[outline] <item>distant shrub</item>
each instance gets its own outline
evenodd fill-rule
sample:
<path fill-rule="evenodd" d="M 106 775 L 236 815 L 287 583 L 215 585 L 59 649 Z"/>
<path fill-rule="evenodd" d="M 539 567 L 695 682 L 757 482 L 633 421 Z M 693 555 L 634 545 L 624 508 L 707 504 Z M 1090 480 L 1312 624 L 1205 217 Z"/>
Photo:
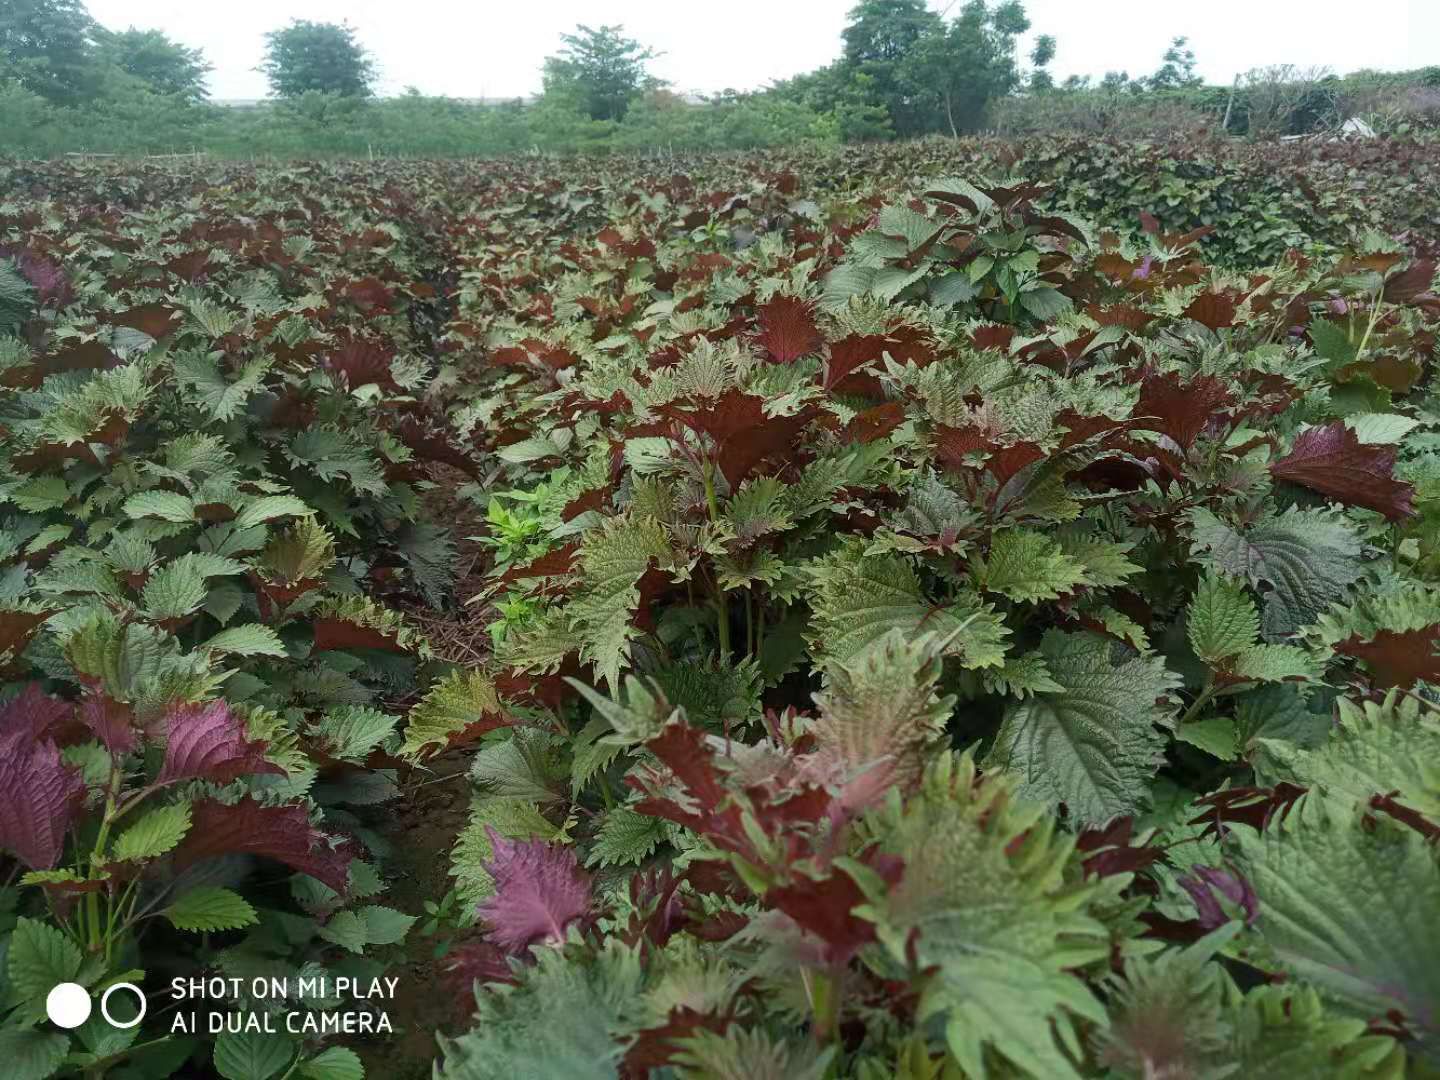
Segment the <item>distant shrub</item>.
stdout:
<path fill-rule="evenodd" d="M 999 134 L 1011 136 L 1054 134 L 1088 134 L 1130 138 L 1192 137 L 1213 132 L 1219 127 L 1216 116 L 1196 106 L 1185 92 L 1134 95 L 1097 90 L 1040 94 L 1002 100 L 992 110 L 992 127 Z"/>

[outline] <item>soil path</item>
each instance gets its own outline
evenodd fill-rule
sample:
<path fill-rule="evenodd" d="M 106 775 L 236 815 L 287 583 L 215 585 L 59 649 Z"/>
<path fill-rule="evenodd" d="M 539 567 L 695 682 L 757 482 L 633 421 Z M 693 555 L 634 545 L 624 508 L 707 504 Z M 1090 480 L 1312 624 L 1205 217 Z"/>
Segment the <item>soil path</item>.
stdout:
<path fill-rule="evenodd" d="M 440 1028 L 453 1032 L 469 1012 L 469 1001 L 461 1002 L 434 954 L 438 938 L 421 936 L 425 900 L 438 901 L 450 887 L 450 851 L 468 818 L 469 790 L 466 774 L 470 758 L 463 751 L 444 755 L 431 763 L 429 775 L 418 770 L 402 783 L 402 796 L 387 806 L 385 819 L 375 824 L 393 847 L 387 866 L 390 886 L 383 901 L 401 911 L 421 917 L 403 945 L 403 958 L 392 964 L 387 974 L 400 979 L 395 998 L 388 1010 L 395 1036 L 357 1042 L 353 1047 L 365 1062 L 367 1076 L 389 1080 L 419 1080 L 430 1077 L 437 1050 L 435 1035 Z"/>
<path fill-rule="evenodd" d="M 400 979 L 389 1014 L 395 1035 L 354 1042 L 352 1047 L 364 1060 L 367 1076 L 385 1080 L 428 1080 L 437 1051 L 436 1032 L 462 1030 L 474 1001 L 467 996 L 463 1001 L 435 955 L 438 937 L 421 935 L 425 901 L 439 901 L 453 884 L 449 873 L 451 849 L 468 820 L 471 791 L 466 777 L 471 751 L 456 749 L 401 774 L 399 798 L 380 806 L 370 824 L 392 847 L 384 869 L 390 885 L 381 902 L 419 918 L 387 974 Z M 489 644 L 484 606 L 465 603 L 481 589 L 489 552 L 468 538 L 485 532 L 484 514 L 472 501 L 457 499 L 454 493 L 469 477 L 441 464 L 429 469 L 436 486 L 421 495 L 431 520 L 448 527 L 456 541 L 458 578 L 455 590 L 456 606 L 447 612 L 397 604 L 426 637 L 439 660 L 469 668 L 486 660 Z M 414 701 L 395 704 L 402 711 Z"/>

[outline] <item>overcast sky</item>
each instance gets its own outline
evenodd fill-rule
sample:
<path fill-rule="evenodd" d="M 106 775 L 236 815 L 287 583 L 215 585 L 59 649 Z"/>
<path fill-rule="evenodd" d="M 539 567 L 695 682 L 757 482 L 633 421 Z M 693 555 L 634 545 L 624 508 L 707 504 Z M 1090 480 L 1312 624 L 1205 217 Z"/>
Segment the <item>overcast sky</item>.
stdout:
<path fill-rule="evenodd" d="M 456 0 L 87 0 L 92 14 L 108 28 L 158 28 L 187 45 L 201 47 L 215 68 L 210 85 L 215 98 L 257 98 L 267 93 L 264 78 L 253 70 L 263 56 L 263 34 L 295 18 L 350 22 L 379 64 L 382 95 L 413 85 L 425 93 L 464 97 L 510 97 L 539 91 L 541 61 L 560 47 L 559 36 L 577 24 L 623 24 L 628 34 L 664 53 L 651 70 L 681 91 L 749 89 L 826 64 L 839 54 L 845 14 L 853 0 Z M 1188 35 L 1201 73 L 1209 82 L 1228 83 L 1236 73 L 1264 64 L 1324 65 L 1340 73 L 1366 67 L 1395 70 L 1440 64 L 1440 0 L 1081 0 L 1025 0 L 1033 32 L 1054 34 L 1060 46 L 1052 69 L 1059 78 L 1122 69 L 1136 75 L 1154 70 L 1171 36 Z M 931 0 L 932 9 L 946 10 L 948 0 Z"/>

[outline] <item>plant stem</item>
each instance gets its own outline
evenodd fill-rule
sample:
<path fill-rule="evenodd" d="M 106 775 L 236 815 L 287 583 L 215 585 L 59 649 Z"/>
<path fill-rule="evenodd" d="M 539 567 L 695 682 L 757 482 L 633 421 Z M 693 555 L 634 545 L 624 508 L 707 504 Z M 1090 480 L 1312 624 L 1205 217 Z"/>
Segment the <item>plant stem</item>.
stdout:
<path fill-rule="evenodd" d="M 1357 347 L 1355 357 L 1353 362 L 1357 362 L 1362 358 L 1369 339 L 1375 327 L 1378 323 L 1381 312 L 1381 308 L 1383 293 L 1383 289 L 1376 293 L 1367 325 L 1364 333 Z"/>
<path fill-rule="evenodd" d="M 714 603 L 716 610 L 718 639 L 721 659 L 728 660 L 730 655 L 730 641 L 727 600 L 718 580 L 718 576 L 714 576 Z M 703 468 L 704 487 L 711 524 L 717 524 L 720 517 L 714 479 L 714 462 L 707 460 Z"/>
<path fill-rule="evenodd" d="M 718 523 L 720 517 L 719 513 L 717 496 L 714 481 L 714 463 L 707 460 L 703 468 L 703 479 L 709 517 L 712 523 Z"/>
<path fill-rule="evenodd" d="M 170 1041 L 170 1034 L 161 1036 L 144 1042 L 137 1043 L 95 1061 L 86 1069 L 85 1076 L 103 1077 L 106 1068 L 121 1061 L 138 1051 Z"/>
<path fill-rule="evenodd" d="M 1176 727 L 1182 726 L 1192 720 L 1200 711 L 1216 694 L 1218 689 L 1213 682 L 1213 677 L 1207 676 L 1206 682 L 1201 691 L 1180 719 Z"/>
<path fill-rule="evenodd" d="M 115 814 L 115 798 L 120 780 L 120 770 L 112 764 L 111 776 L 107 785 L 105 811 L 90 858 L 90 871 L 92 875 L 98 874 L 103 864 L 104 853 Z M 91 951 L 98 951 L 101 945 L 99 901 L 98 893 L 92 891 L 86 895 L 87 926 L 87 940 Z"/>
<path fill-rule="evenodd" d="M 730 656 L 730 639 L 727 601 L 724 592 L 720 588 L 717 578 L 714 600 L 716 611 L 720 655 L 722 660 L 728 660 Z"/>
<path fill-rule="evenodd" d="M 843 968 L 829 973 L 816 973 L 809 989 L 814 1020 L 813 1033 L 818 1043 L 825 1045 L 834 1039 L 840 1010 L 841 985 L 844 975 Z"/>

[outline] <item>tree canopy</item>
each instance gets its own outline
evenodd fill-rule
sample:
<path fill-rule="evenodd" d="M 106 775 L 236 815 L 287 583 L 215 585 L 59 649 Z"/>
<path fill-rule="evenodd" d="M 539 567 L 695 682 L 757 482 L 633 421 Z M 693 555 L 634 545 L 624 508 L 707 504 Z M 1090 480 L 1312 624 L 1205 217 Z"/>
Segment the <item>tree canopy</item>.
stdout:
<path fill-rule="evenodd" d="M 295 19 L 287 26 L 266 34 L 266 57 L 258 69 L 266 75 L 273 93 L 281 98 L 295 98 L 312 91 L 359 98 L 370 96 L 377 75 L 374 62 L 357 38 L 355 29 L 349 25 Z"/>
<path fill-rule="evenodd" d="M 98 28 L 82 0 L 5 0 L 0 5 L 0 76 L 13 79 L 25 88 L 54 104 L 65 105 L 78 104 L 94 97 L 100 84 L 101 71 L 94 61 L 95 36 Z"/>
<path fill-rule="evenodd" d="M 844 46 L 839 73 L 843 82 L 851 83 L 869 103 L 884 109 L 896 134 L 905 135 L 923 132 L 929 126 L 923 88 L 914 81 L 917 71 L 913 59 L 918 51 L 944 32 L 943 18 L 927 8 L 924 0 L 861 0 L 849 13 L 849 23 L 842 34 Z"/>
<path fill-rule="evenodd" d="M 646 70 L 646 63 L 657 55 L 652 50 L 623 35 L 623 25 L 593 27 L 580 24 L 574 34 L 561 35 L 565 48 L 544 62 L 544 85 L 546 97 L 570 99 L 593 120 L 620 120 L 643 90 L 660 85 Z"/>
<path fill-rule="evenodd" d="M 101 57 L 121 71 L 145 84 L 153 92 L 192 101 L 202 100 L 207 96 L 205 76 L 213 67 L 205 61 L 202 51 L 176 43 L 159 30 L 140 30 L 132 27 L 122 32 L 102 31 L 98 38 Z"/>
<path fill-rule="evenodd" d="M 92 18 L 82 0 L 3 0 L 0 4 L 0 78 L 10 80 L 53 105 L 76 106 L 125 95 L 133 89 L 173 100 L 195 102 L 206 97 L 205 75 L 211 70 L 201 51 L 175 42 L 160 30 L 131 28 L 118 32 L 107 30 Z"/>
<path fill-rule="evenodd" d="M 928 129 L 933 130 L 942 115 L 946 131 L 953 135 L 981 127 L 988 102 L 1011 93 L 1020 85 L 1021 75 L 1017 61 L 1017 39 L 1031 27 L 1020 0 L 1008 0 L 991 9 L 983 0 L 969 0 L 955 18 L 923 37 L 901 62 L 904 83 L 921 89 L 916 100 Z M 1043 50 L 1037 49 L 1031 57 L 1049 61 Z"/>
<path fill-rule="evenodd" d="M 945 132 L 955 134 L 980 128 L 990 102 L 1019 88 L 1026 81 L 1017 56 L 1019 39 L 1030 27 L 1021 0 L 1004 0 L 992 7 L 983 0 L 968 0 L 952 18 L 930 10 L 923 0 L 862 0 L 849 11 L 842 56 L 830 67 L 777 84 L 774 93 L 801 100 L 815 110 L 833 113 L 846 139 L 869 139 Z M 1042 90 L 1052 85 L 1044 69 L 1055 55 L 1056 39 L 1044 34 L 1036 40 L 1030 55 L 1032 87 Z"/>

